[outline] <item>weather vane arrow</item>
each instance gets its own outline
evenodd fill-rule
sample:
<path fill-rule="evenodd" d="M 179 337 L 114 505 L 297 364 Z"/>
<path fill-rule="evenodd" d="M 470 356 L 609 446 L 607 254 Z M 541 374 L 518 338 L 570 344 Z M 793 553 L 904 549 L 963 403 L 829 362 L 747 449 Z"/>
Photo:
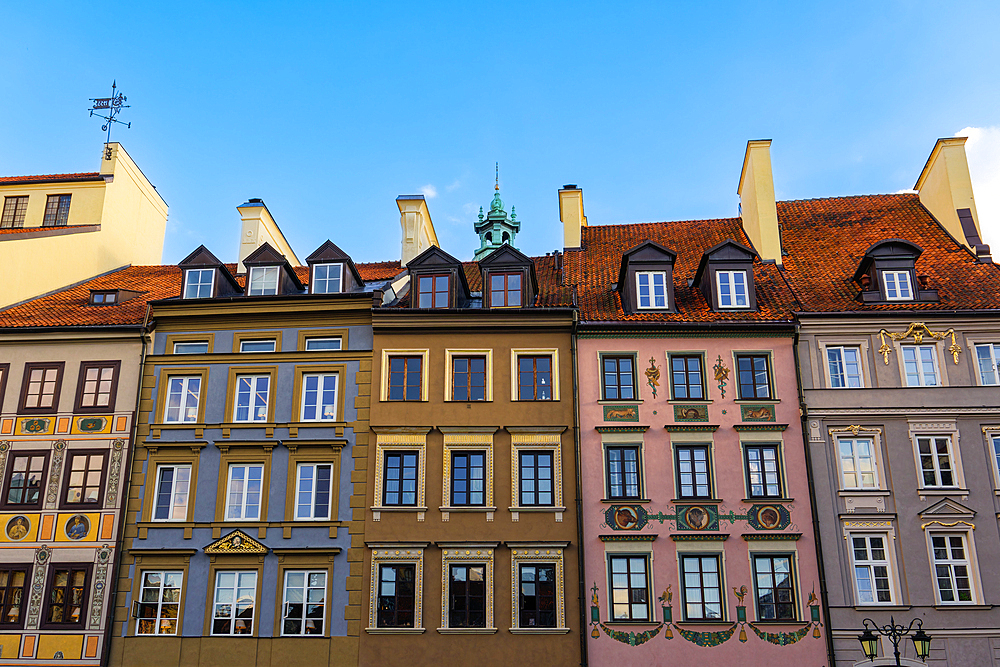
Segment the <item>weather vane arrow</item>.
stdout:
<path fill-rule="evenodd" d="M 117 123 L 130 128 L 131 124 L 118 120 L 117 116 L 122 109 L 131 106 L 125 104 L 127 97 L 122 93 L 117 91 L 116 79 L 113 83 L 111 96 L 106 98 L 91 98 L 93 104 L 89 111 L 91 117 L 96 116 L 106 121 L 102 126 L 102 130 L 107 132 L 106 151 L 106 159 L 111 159 L 110 136 L 112 126 Z"/>

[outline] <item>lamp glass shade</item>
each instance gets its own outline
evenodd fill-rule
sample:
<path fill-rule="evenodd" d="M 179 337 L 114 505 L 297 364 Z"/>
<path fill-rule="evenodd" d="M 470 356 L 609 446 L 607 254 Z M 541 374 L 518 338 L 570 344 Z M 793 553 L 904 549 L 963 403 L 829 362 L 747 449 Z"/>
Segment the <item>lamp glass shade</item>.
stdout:
<path fill-rule="evenodd" d="M 870 660 L 874 661 L 877 655 L 878 643 L 878 637 L 866 628 L 862 635 L 859 636 L 858 639 L 862 646 L 865 656 Z"/>
<path fill-rule="evenodd" d="M 929 655 L 931 637 L 925 633 L 922 629 L 918 629 L 912 638 L 917 655 L 923 662 Z"/>

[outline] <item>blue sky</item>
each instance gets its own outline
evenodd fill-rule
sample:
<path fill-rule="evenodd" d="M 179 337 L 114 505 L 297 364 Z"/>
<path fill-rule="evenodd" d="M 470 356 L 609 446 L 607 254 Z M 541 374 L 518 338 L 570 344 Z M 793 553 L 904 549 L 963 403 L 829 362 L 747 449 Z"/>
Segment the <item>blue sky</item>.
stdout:
<path fill-rule="evenodd" d="M 225 260 L 235 260 L 240 230 L 236 206 L 251 197 L 262 197 L 301 258 L 329 237 L 360 262 L 398 258 L 400 231 L 395 196 L 425 191 L 442 248 L 465 260 L 479 247 L 471 225 L 492 195 L 495 162 L 499 160 L 502 197 L 523 222 L 517 245 L 528 254 L 542 254 L 562 246 L 556 192 L 565 182 L 581 185 L 590 224 L 736 216 L 738 179 L 746 140 L 771 137 L 776 192 L 779 200 L 890 192 L 911 188 L 935 140 L 971 127 L 970 160 L 986 240 L 1000 246 L 1000 90 L 997 84 L 999 5 L 995 3 L 883 2 L 795 3 L 359 3 L 165 3 L 99 4 L 9 3 L 0 48 L 0 175 L 95 170 L 103 137 L 98 120 L 87 117 L 90 97 L 106 96 L 113 78 L 128 96 L 130 129 L 116 129 L 112 138 L 121 141 L 171 207 L 163 260 L 175 263 L 202 242 Z"/>

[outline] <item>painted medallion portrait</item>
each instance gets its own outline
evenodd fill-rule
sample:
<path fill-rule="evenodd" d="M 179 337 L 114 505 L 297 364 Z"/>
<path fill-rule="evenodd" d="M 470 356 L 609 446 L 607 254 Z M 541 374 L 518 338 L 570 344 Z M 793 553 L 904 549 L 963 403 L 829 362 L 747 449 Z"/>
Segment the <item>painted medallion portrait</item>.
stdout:
<path fill-rule="evenodd" d="M 617 528 L 623 530 L 628 530 L 636 527 L 638 523 L 638 516 L 634 507 L 622 506 L 617 509 L 614 515 L 614 521 Z"/>
<path fill-rule="evenodd" d="M 30 529 L 30 523 L 26 517 L 21 515 L 10 518 L 6 526 L 6 534 L 9 539 L 17 541 L 22 540 L 28 533 Z"/>
<path fill-rule="evenodd" d="M 703 507 L 695 506 L 688 509 L 685 513 L 685 520 L 688 526 L 693 529 L 698 530 L 704 529 L 709 525 L 710 518 L 708 513 Z"/>
<path fill-rule="evenodd" d="M 77 514 L 73 516 L 67 521 L 65 529 L 66 534 L 70 539 L 77 540 L 83 539 L 90 533 L 90 521 L 86 516 Z"/>
<path fill-rule="evenodd" d="M 780 514 L 776 508 L 772 506 L 764 506 L 758 510 L 757 517 L 759 524 L 766 529 L 773 529 L 778 527 L 781 520 Z"/>

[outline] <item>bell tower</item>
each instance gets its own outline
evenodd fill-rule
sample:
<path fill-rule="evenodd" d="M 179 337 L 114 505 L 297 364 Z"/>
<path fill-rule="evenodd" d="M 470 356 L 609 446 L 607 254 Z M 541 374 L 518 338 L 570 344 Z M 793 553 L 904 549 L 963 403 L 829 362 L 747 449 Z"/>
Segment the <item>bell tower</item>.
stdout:
<path fill-rule="evenodd" d="M 483 210 L 481 206 L 475 229 L 481 240 L 481 245 L 474 256 L 474 261 L 479 261 L 506 243 L 513 247 L 516 235 L 520 230 L 520 222 L 516 218 L 516 214 L 513 206 L 509 216 L 503 209 L 503 203 L 500 197 L 497 165 L 497 174 L 494 197 L 491 203 L 489 213 L 484 216 Z"/>

